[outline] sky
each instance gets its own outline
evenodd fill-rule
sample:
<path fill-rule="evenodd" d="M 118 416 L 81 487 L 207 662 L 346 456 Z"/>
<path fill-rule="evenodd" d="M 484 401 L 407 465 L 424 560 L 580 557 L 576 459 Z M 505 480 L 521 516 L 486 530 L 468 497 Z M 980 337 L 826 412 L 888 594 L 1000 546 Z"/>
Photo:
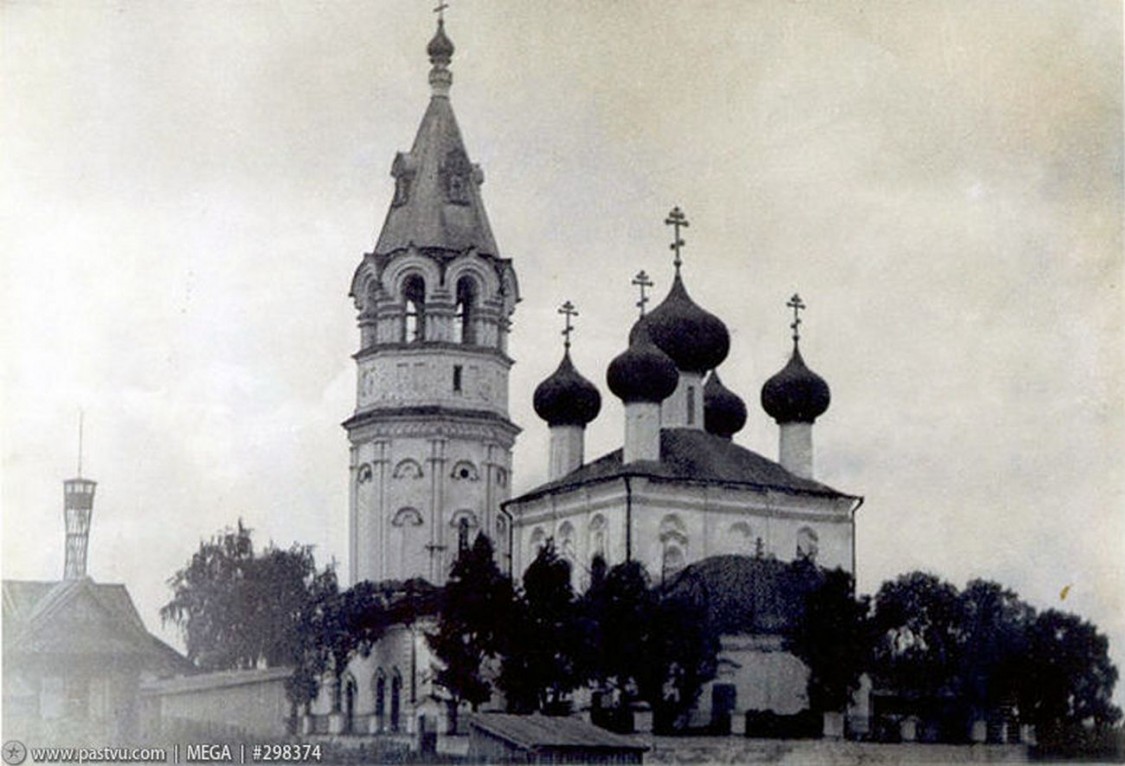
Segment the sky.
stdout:
<path fill-rule="evenodd" d="M 683 277 L 694 300 L 726 321 L 733 341 L 721 378 L 749 403 L 750 421 L 735 441 L 776 458 L 778 429 L 757 404 L 761 384 L 785 363 L 790 347 L 786 300 L 798 290 L 805 302 L 802 355 L 832 386 L 832 406 L 814 427 L 818 479 L 866 500 L 857 517 L 858 587 L 867 594 L 900 573 L 924 568 L 960 586 L 977 576 L 1003 582 L 1039 609 L 1058 607 L 1092 620 L 1111 637 L 1111 656 L 1125 670 L 1125 294 L 1122 287 L 1122 4 L 1103 0 L 747 2 L 453 0 L 445 25 L 456 46 L 452 99 L 471 159 L 485 168 L 483 195 L 500 250 L 515 265 L 522 292 L 512 331 L 511 418 L 524 429 L 513 454 L 516 493 L 546 480 L 547 430 L 531 409 L 531 393 L 561 357 L 559 303 L 578 304 L 573 360 L 603 392 L 604 410 L 586 434 L 591 459 L 621 446 L 623 413 L 603 382 L 606 364 L 623 349 L 636 311 L 630 278 L 644 268 L 661 299 L 673 276 L 666 213 L 677 204 L 688 214 Z M 314 543 L 319 561 L 346 563 L 347 443 L 341 424 L 354 410 L 357 328 L 348 290 L 353 270 L 372 247 L 392 196 L 391 160 L 410 146 L 429 97 L 425 48 L 436 22 L 428 2 L 3 1 L 0 5 L 0 498 L 4 578 L 58 579 L 63 565 L 62 480 L 76 473 L 79 411 L 84 412 L 83 474 L 98 481 L 88 571 L 99 582 L 126 582 L 148 627 L 171 639 L 157 612 L 170 596 L 166 581 L 209 536 L 243 518 L 261 544 Z"/>

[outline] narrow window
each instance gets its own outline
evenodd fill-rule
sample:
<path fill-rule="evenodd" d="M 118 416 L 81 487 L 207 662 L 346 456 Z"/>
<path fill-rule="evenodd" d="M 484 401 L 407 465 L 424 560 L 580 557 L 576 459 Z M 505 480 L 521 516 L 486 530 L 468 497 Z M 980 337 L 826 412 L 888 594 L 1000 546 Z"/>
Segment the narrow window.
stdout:
<path fill-rule="evenodd" d="M 462 517 L 458 523 L 458 550 L 463 553 L 469 549 L 469 530 L 470 526 L 468 517 Z"/>
<path fill-rule="evenodd" d="M 454 365 L 452 382 L 453 390 L 456 394 L 462 392 L 462 371 L 463 369 L 461 365 Z"/>
<path fill-rule="evenodd" d="M 407 342 L 419 342 L 425 340 L 425 311 L 424 307 L 425 295 L 425 284 L 419 276 L 411 276 L 406 280 L 403 290 L 403 298 L 405 305 L 405 312 L 402 341 Z"/>
<path fill-rule="evenodd" d="M 687 425 L 693 425 L 695 422 L 695 390 L 693 386 L 688 386 L 686 393 L 687 419 Z"/>
<path fill-rule="evenodd" d="M 458 281 L 456 292 L 456 314 L 454 326 L 454 342 L 465 344 L 475 344 L 475 334 L 473 326 L 474 320 L 474 311 L 476 300 L 476 290 L 474 281 L 466 276 Z"/>

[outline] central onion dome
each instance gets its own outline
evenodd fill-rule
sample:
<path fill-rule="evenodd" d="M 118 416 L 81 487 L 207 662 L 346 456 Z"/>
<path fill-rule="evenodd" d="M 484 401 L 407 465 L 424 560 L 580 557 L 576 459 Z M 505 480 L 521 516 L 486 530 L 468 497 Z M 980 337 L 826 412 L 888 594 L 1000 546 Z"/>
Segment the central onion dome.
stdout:
<path fill-rule="evenodd" d="M 705 430 L 709 433 L 728 439 L 744 427 L 747 419 L 747 408 L 742 399 L 724 386 L 716 371 L 712 371 L 703 389 L 704 403 L 704 420 Z"/>
<path fill-rule="evenodd" d="M 764 410 L 780 424 L 798 422 L 811 424 L 828 409 L 830 402 L 830 390 L 826 381 L 806 366 L 795 342 L 792 356 L 784 368 L 766 381 L 761 390 L 761 403 Z"/>
<path fill-rule="evenodd" d="M 702 373 L 715 368 L 726 358 L 730 347 L 730 337 L 726 326 L 720 319 L 700 307 L 690 298 L 678 273 L 666 298 L 644 318 L 643 322 L 653 342 L 674 361 L 680 371 Z"/>
<path fill-rule="evenodd" d="M 567 351 L 553 374 L 539 384 L 534 393 L 533 404 L 536 413 L 551 426 L 584 426 L 596 418 L 601 409 L 601 397 L 597 388 L 577 371 Z"/>
<path fill-rule="evenodd" d="M 611 361 L 606 373 L 607 383 L 611 391 L 626 403 L 641 402 L 659 403 L 672 394 L 678 385 L 678 371 L 676 365 L 670 357 L 654 344 L 647 330 L 647 318 L 637 322 L 631 331 L 629 348 Z"/>

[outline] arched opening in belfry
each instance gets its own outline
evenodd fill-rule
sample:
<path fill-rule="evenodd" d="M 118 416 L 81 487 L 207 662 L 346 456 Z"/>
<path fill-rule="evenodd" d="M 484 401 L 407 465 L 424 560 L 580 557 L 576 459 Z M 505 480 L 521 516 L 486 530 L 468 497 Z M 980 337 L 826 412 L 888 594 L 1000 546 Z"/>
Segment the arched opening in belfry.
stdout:
<path fill-rule="evenodd" d="M 407 342 L 420 342 L 425 340 L 425 284 L 423 278 L 417 275 L 411 275 L 403 282 L 403 299 L 405 310 L 402 341 Z"/>
<path fill-rule="evenodd" d="M 476 344 L 476 335 L 474 326 L 477 298 L 477 289 L 475 281 L 469 277 L 463 277 L 457 282 L 456 293 L 456 313 L 454 327 L 454 342 L 466 344 Z"/>

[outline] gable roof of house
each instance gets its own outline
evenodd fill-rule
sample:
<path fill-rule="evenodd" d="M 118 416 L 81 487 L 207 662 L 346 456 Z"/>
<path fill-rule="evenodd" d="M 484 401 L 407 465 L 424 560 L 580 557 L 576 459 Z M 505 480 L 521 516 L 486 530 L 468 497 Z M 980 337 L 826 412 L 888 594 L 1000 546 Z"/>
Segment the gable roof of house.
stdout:
<path fill-rule="evenodd" d="M 96 583 L 87 577 L 57 581 L 4 580 L 2 584 L 3 620 L 5 633 L 4 652 L 10 655 L 26 654 L 59 656 L 130 657 L 141 663 L 146 670 L 158 675 L 169 675 L 176 672 L 191 672 L 194 668 L 181 654 L 147 631 L 124 584 Z"/>

